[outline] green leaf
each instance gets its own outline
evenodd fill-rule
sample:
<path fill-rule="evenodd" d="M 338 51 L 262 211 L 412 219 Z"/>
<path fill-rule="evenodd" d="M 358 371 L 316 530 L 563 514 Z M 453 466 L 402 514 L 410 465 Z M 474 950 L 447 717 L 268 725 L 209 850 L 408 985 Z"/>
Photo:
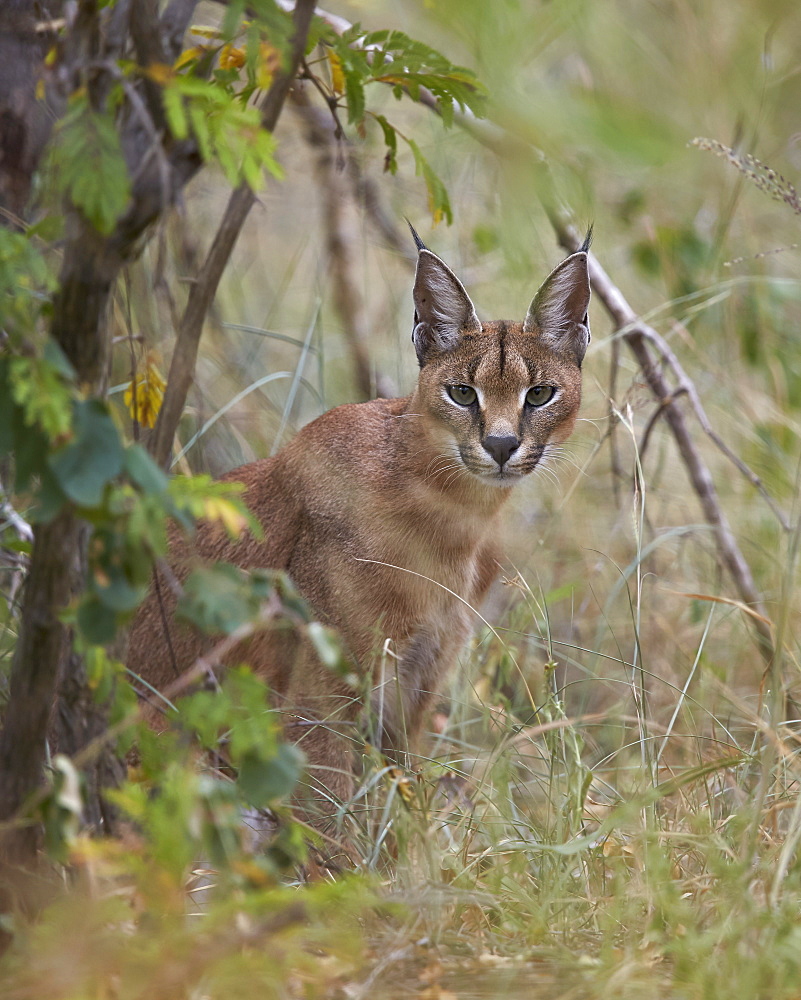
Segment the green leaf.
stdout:
<path fill-rule="evenodd" d="M 395 129 L 383 115 L 375 115 L 375 119 L 382 129 L 387 150 L 385 158 L 384 171 L 394 175 L 397 173 L 397 133 Z"/>
<path fill-rule="evenodd" d="M 365 98 L 363 76 L 346 63 L 343 63 L 343 72 L 345 79 L 345 93 L 348 111 L 348 120 L 351 124 L 361 122 L 364 117 L 366 102 Z"/>
<path fill-rule="evenodd" d="M 117 429 L 104 403 L 92 399 L 76 403 L 74 414 L 74 438 L 70 443 L 54 452 L 48 457 L 48 464 L 60 487 L 68 497 L 80 506 L 94 508 L 101 503 L 104 486 L 122 470 L 124 453 Z"/>
<path fill-rule="evenodd" d="M 192 572 L 184 585 L 184 592 L 178 603 L 177 614 L 210 634 L 220 633 L 230 634 L 241 625 L 255 617 L 259 610 L 261 601 L 250 588 L 248 577 L 240 568 L 227 563 L 219 563 L 214 566 Z"/>
<path fill-rule="evenodd" d="M 230 40 L 238 30 L 240 21 L 245 8 L 245 0 L 229 0 L 225 8 L 221 28 L 221 33 L 226 40 Z"/>
<path fill-rule="evenodd" d="M 121 568 L 115 568 L 107 577 L 108 583 L 99 583 L 95 580 L 93 588 L 94 593 L 101 604 L 115 612 L 123 614 L 133 611 L 147 596 L 148 584 L 136 584 L 131 582 Z"/>
<path fill-rule="evenodd" d="M 412 151 L 415 161 L 417 174 L 423 176 L 429 195 L 429 206 L 435 223 L 444 216 L 449 226 L 452 222 L 452 212 L 447 191 L 443 183 L 433 170 L 414 141 L 407 138 L 405 140 Z"/>
<path fill-rule="evenodd" d="M 338 633 L 316 621 L 312 621 L 307 626 L 307 633 L 321 662 L 330 670 L 343 674 L 350 672 L 351 667 L 343 651 Z"/>
<path fill-rule="evenodd" d="M 175 138 L 182 142 L 189 136 L 189 121 L 184 106 L 183 98 L 180 90 L 174 87 L 165 87 L 163 91 L 163 99 L 165 114 L 169 128 Z"/>
<path fill-rule="evenodd" d="M 171 514 L 188 529 L 192 527 L 189 517 L 196 519 L 204 517 L 210 518 L 220 508 L 214 501 L 221 500 L 232 506 L 243 518 L 251 534 L 258 539 L 263 537 L 261 526 L 255 519 L 241 498 L 245 490 L 243 483 L 216 481 L 206 474 L 191 477 L 174 476 L 168 480 L 168 495 L 174 506 Z"/>
<path fill-rule="evenodd" d="M 274 138 L 262 126 L 258 110 L 233 99 L 222 85 L 190 76 L 179 75 L 172 78 L 165 89 L 165 105 L 168 123 L 176 138 L 186 139 L 191 131 L 198 145 L 200 154 L 206 162 L 217 162 L 232 186 L 244 179 L 255 188 L 261 184 L 261 170 L 266 169 L 277 177 L 282 176 L 282 171 L 274 156 Z"/>
<path fill-rule="evenodd" d="M 45 469 L 49 453 L 49 443 L 47 438 L 37 426 L 31 427 L 26 427 L 23 417 L 23 412 L 19 407 L 15 407 L 13 412 L 12 423 L 14 439 L 15 477 L 15 488 L 19 491 L 25 491 L 30 486 L 31 480 L 35 476 L 41 475 Z"/>
<path fill-rule="evenodd" d="M 37 503 L 31 515 L 31 520 L 37 523 L 49 523 L 62 509 L 68 502 L 68 498 L 61 489 L 53 474 L 47 466 L 43 465 L 40 472 L 39 488 L 36 499 Z"/>
<path fill-rule="evenodd" d="M 244 798 L 255 808 L 263 808 L 273 804 L 290 794 L 300 778 L 305 762 L 305 756 L 299 748 L 290 744 L 281 744 L 274 755 L 264 757 L 254 752 L 246 754 L 240 762 L 237 784 Z"/>
<path fill-rule="evenodd" d="M 130 478 L 145 494 L 154 495 L 162 495 L 168 488 L 168 478 L 155 462 L 145 448 L 137 444 L 129 446 L 125 451 L 124 460 L 124 470 Z"/>
<path fill-rule="evenodd" d="M 311 608 L 296 588 L 287 574 L 281 571 L 273 571 L 272 578 L 274 587 L 281 600 L 283 608 L 304 622 L 309 622 L 312 618 Z"/>
<path fill-rule="evenodd" d="M 5 226 L 0 226 L 0 329 L 7 333 L 13 346 L 19 338 L 29 338 L 36 325 L 43 308 L 49 300 L 49 292 L 54 290 L 56 283 L 43 254 L 26 234 L 15 233 Z"/>
<path fill-rule="evenodd" d="M 72 374 L 71 366 L 60 352 L 56 353 L 56 345 L 51 343 L 50 356 L 57 360 L 55 365 L 49 360 L 47 350 L 44 357 L 13 357 L 9 364 L 9 375 L 10 387 L 14 400 L 22 408 L 25 424 L 29 427 L 38 426 L 52 442 L 68 434 L 72 421 L 72 389 L 64 379 L 64 373 Z"/>
<path fill-rule="evenodd" d="M 74 368 L 58 343 L 49 336 L 45 343 L 43 351 L 43 356 L 46 362 L 66 380 L 73 382 L 76 380 L 76 373 Z"/>
<path fill-rule="evenodd" d="M 53 173 L 61 189 L 92 225 L 104 235 L 111 233 L 130 200 L 130 180 L 114 119 L 110 114 L 92 110 L 85 96 L 76 100 L 59 125 L 53 156 Z"/>
<path fill-rule="evenodd" d="M 88 595 L 83 599 L 78 608 L 77 615 L 77 624 L 84 638 L 89 642 L 96 645 L 104 645 L 111 642 L 115 638 L 118 624 L 116 613 L 110 608 L 102 603 L 95 595 Z"/>

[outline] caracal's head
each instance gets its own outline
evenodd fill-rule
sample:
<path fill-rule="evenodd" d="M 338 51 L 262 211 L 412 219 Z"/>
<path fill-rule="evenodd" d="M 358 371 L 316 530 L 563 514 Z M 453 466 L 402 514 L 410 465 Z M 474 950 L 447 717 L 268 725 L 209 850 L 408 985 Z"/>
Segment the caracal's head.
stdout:
<path fill-rule="evenodd" d="M 535 295 L 523 322 L 500 321 L 482 322 L 460 281 L 441 259 L 426 248 L 412 229 L 419 252 L 414 291 L 415 312 L 413 338 L 421 370 L 414 405 L 426 418 L 426 432 L 436 451 L 453 468 L 465 470 L 489 485 L 509 487 L 531 472 L 571 434 L 577 417 L 581 393 L 581 365 L 590 337 L 587 312 L 590 296 L 588 268 L 589 233 L 584 245 L 555 268 Z"/>

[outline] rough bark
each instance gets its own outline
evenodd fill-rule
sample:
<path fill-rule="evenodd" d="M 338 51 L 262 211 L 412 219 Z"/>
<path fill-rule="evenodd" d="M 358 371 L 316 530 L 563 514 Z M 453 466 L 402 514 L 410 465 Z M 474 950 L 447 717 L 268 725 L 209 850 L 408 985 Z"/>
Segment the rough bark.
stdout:
<path fill-rule="evenodd" d="M 104 708 L 95 704 L 86 682 L 82 660 L 72 651 L 71 634 L 59 615 L 83 587 L 87 527 L 68 506 L 52 523 L 35 527 L 29 577 L 25 587 L 19 637 L 12 665 L 9 706 L 0 740 L 0 822 L 8 822 L 0 843 L 6 862 L 5 875 L 33 861 L 36 848 L 35 828 L 24 819 L 24 806 L 42 784 L 48 732 L 59 749 L 74 755 L 105 728 Z M 50 332 L 74 366 L 79 384 L 93 394 L 103 395 L 109 339 L 107 317 L 110 296 L 122 266 L 138 252 L 142 235 L 174 199 L 202 162 L 193 142 L 169 143 L 141 167 L 143 131 L 149 133 L 141 118 L 132 112 L 124 123 L 122 141 L 135 184 L 129 209 L 110 236 L 99 235 L 77 212 L 69 211 L 58 293 L 54 300 Z M 67 90 L 81 80 L 87 61 L 113 60 L 125 53 L 131 4 L 121 0 L 103 25 L 94 3 L 81 3 L 64 43 L 64 61 L 60 77 Z M 97 757 L 88 783 L 87 820 L 102 827 L 108 815 L 100 793 L 101 786 L 119 777 L 122 767 L 109 751 Z M 176 0 L 167 7 L 161 28 L 167 50 L 174 50 L 196 3 Z M 25 78 L 31 99 L 41 68 L 42 49 L 29 47 L 26 55 L 31 61 Z M 103 92 L 103 72 L 95 71 L 91 82 L 96 97 Z M 6 19 L 4 24 L 24 31 L 30 21 Z M 150 32 L 160 30 L 152 7 Z M 30 176 L 36 159 L 25 163 Z M 58 691 L 60 711 L 52 712 Z"/>
<path fill-rule="evenodd" d="M 59 615 L 83 586 L 87 527 L 69 507 L 49 524 L 35 528 L 30 573 L 26 584 L 19 638 L 12 666 L 9 708 L 0 741 L 0 850 L 6 857 L 5 877 L 35 860 L 36 839 L 21 810 L 42 785 L 49 722 L 54 742 L 63 752 L 77 754 L 105 730 L 105 710 L 93 702 L 80 658 L 71 651 L 70 633 Z M 148 228 L 167 210 L 202 163 L 194 141 L 176 142 L 159 131 L 156 93 L 129 87 L 121 138 L 133 184 L 130 207 L 109 236 L 101 236 L 74 211 L 69 213 L 58 294 L 54 298 L 51 333 L 75 368 L 80 385 L 91 393 L 103 395 L 109 340 L 107 317 L 110 297 L 121 268 L 137 254 Z M 90 99 L 100 105 L 114 75 L 114 60 L 128 53 L 129 36 L 140 64 L 174 59 L 197 0 L 171 0 L 159 22 L 155 0 L 120 0 L 109 13 L 100 14 L 92 0 L 80 0 L 65 41 L 60 77 L 68 91 L 83 82 L 87 64 L 91 62 Z M 244 185 L 236 191 L 190 299 L 174 361 L 181 373 L 167 391 L 175 423 L 163 429 L 167 455 L 192 375 L 202 325 L 220 276 L 255 195 Z M 305 0 L 296 5 L 293 53 L 288 68 L 277 75 L 262 104 L 264 127 L 274 128 L 302 57 L 314 4 Z M 102 829 L 109 816 L 99 791 L 122 771 L 109 750 L 93 756 L 86 818 Z M 29 92 L 38 78 L 42 49 L 27 53 L 32 62 L 27 79 Z M 29 6 L 15 0 L 3 10 L 17 12 Z M 51 711 L 58 695 L 58 711 Z"/>
<path fill-rule="evenodd" d="M 51 131 L 52 116 L 45 104 L 36 98 L 36 87 L 40 74 L 42 62 L 53 37 L 44 24 L 42 15 L 59 16 L 62 6 L 60 2 L 49 3 L 45 12 L 43 4 L 34 4 L 26 0 L 6 0 L 0 7 L 0 210 L 8 223 L 21 226 L 29 199 L 32 176 Z"/>
<path fill-rule="evenodd" d="M 0 741 L 0 819 L 12 820 L 32 793 L 40 785 L 45 753 L 45 738 L 52 707 L 58 668 L 68 651 L 68 632 L 57 616 L 70 600 L 72 573 L 82 534 L 82 524 L 72 510 L 66 509 L 49 524 L 36 526 L 29 574 L 25 586 L 21 625 L 12 668 L 9 696 L 9 704 Z M 2 844 L 6 862 L 14 866 L 29 862 L 36 848 L 34 829 L 27 826 L 15 826 L 5 833 Z"/>

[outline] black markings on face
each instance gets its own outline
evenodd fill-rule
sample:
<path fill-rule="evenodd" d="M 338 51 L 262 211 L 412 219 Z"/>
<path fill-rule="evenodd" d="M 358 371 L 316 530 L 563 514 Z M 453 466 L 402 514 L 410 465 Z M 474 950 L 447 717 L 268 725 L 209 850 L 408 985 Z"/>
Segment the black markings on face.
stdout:
<path fill-rule="evenodd" d="M 506 338 L 508 333 L 508 329 L 505 323 L 501 323 L 499 333 L 499 370 L 502 377 L 506 363 Z"/>

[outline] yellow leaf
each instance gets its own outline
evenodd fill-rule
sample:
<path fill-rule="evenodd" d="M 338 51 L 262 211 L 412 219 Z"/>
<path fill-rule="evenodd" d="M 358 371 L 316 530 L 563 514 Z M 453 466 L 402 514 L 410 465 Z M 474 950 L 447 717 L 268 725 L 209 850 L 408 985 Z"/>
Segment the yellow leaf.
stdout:
<path fill-rule="evenodd" d="M 256 74 L 257 85 L 262 89 L 267 89 L 271 84 L 275 71 L 280 68 L 281 62 L 281 52 L 267 41 L 261 41 L 259 48 L 259 64 Z"/>
<path fill-rule="evenodd" d="M 41 76 L 37 81 L 35 89 L 35 99 L 39 101 L 44 100 L 45 96 L 45 85 L 44 80 Z"/>
<path fill-rule="evenodd" d="M 342 94 L 345 90 L 345 79 L 341 61 L 338 55 L 329 48 L 327 54 L 330 66 L 332 89 L 337 94 Z"/>
<path fill-rule="evenodd" d="M 387 772 L 387 777 L 388 781 L 396 785 L 398 793 L 403 801 L 409 806 L 414 800 L 414 792 L 413 783 L 400 767 L 390 767 Z"/>
<path fill-rule="evenodd" d="M 224 498 L 210 497 L 203 500 L 203 515 L 206 520 L 213 521 L 220 521 L 231 538 L 237 538 L 247 528 L 247 520 L 232 502 Z"/>
<path fill-rule="evenodd" d="M 388 74 L 389 75 L 383 75 L 379 77 L 375 77 L 376 81 L 382 82 L 393 85 L 404 86 L 408 84 L 408 80 L 405 77 Z"/>
<path fill-rule="evenodd" d="M 199 36 L 212 39 L 220 38 L 221 36 L 220 30 L 212 26 L 202 25 L 193 25 L 190 29 L 190 33 Z"/>
<path fill-rule="evenodd" d="M 241 48 L 234 47 L 230 44 L 226 44 L 221 51 L 219 59 L 220 68 L 225 70 L 242 68 L 246 61 L 246 52 Z"/>
<path fill-rule="evenodd" d="M 137 421 L 143 427 L 150 428 L 154 426 L 162 403 L 165 387 L 165 382 L 152 358 L 148 355 L 144 372 L 137 373 L 135 388 L 133 382 L 128 385 L 124 393 L 124 401 L 133 419 Z"/>
<path fill-rule="evenodd" d="M 144 71 L 145 75 L 153 81 L 161 86 L 166 85 L 173 76 L 173 68 L 164 63 L 153 62 L 148 65 Z"/>
<path fill-rule="evenodd" d="M 429 187 L 428 194 L 428 207 L 432 217 L 433 224 L 435 227 L 441 222 L 444 217 L 444 213 L 441 207 L 437 206 L 435 203 L 434 193 Z"/>
<path fill-rule="evenodd" d="M 198 46 L 194 46 L 183 51 L 174 62 L 173 69 L 177 71 L 181 69 L 185 66 L 199 59 L 204 54 L 205 49 Z"/>

